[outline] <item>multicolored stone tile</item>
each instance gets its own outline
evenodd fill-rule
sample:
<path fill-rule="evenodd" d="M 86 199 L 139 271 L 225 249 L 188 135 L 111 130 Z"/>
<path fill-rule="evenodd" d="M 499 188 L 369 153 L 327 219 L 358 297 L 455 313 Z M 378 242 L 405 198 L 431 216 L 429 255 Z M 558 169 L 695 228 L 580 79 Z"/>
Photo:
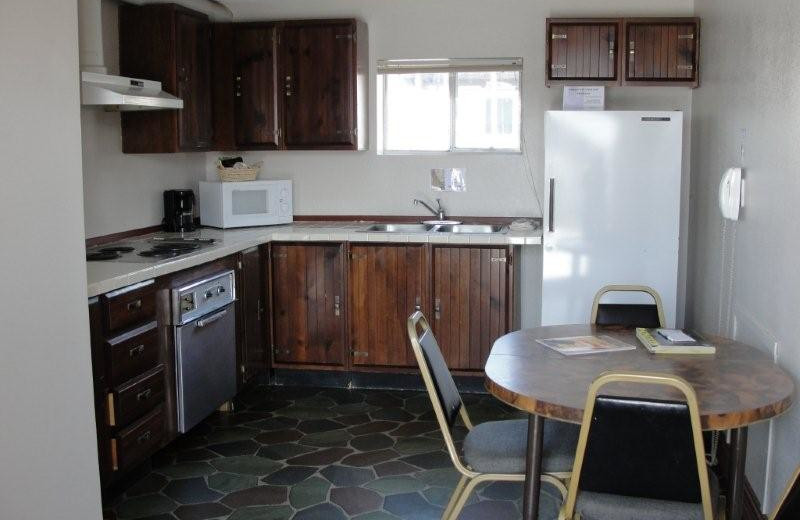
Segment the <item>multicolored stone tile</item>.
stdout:
<path fill-rule="evenodd" d="M 236 397 L 235 413 L 216 413 L 153 457 L 152 471 L 109 502 L 121 520 L 438 520 L 460 477 L 449 458 L 426 392 L 305 388 L 260 386 L 250 389 Z M 520 518 L 522 483 L 502 483 L 482 484 L 469 498 L 460 519 L 514 520 Z M 507 408 L 487 395 L 469 394 L 463 398 L 474 422 L 518 418 L 519 412 Z M 539 517 L 548 520 L 556 518 L 561 496 L 552 486 L 543 486 Z M 458 447 L 468 431 L 457 425 L 452 433 Z"/>

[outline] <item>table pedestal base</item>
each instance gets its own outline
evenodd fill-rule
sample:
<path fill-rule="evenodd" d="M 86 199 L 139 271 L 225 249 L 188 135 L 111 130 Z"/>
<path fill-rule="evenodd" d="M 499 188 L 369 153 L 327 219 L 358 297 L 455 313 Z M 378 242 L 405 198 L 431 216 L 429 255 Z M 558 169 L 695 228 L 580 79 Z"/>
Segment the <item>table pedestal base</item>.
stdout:
<path fill-rule="evenodd" d="M 527 452 L 525 472 L 526 476 L 524 484 L 522 516 L 524 520 L 537 520 L 538 516 L 540 491 L 541 485 L 541 474 L 544 428 L 544 419 L 540 416 L 531 413 L 528 420 Z"/>

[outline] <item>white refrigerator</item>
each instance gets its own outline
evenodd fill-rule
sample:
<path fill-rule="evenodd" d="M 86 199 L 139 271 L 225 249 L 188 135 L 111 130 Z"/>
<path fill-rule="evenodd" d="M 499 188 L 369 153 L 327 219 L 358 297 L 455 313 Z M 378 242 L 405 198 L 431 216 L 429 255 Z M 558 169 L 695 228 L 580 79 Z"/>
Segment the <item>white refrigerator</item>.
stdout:
<path fill-rule="evenodd" d="M 611 284 L 649 285 L 661 294 L 668 328 L 675 326 L 677 303 L 683 116 L 682 112 L 628 111 L 547 111 L 545 118 L 545 183 L 543 253 L 542 325 L 589 323 L 593 297 L 601 287 Z M 617 303 L 653 303 L 645 296 L 611 292 L 603 301 Z"/>

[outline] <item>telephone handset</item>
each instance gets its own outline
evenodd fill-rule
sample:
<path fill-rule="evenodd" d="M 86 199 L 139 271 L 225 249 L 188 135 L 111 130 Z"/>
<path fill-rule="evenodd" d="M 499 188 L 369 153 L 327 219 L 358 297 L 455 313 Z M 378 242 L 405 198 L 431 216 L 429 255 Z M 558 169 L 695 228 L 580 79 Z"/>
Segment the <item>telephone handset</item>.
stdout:
<path fill-rule="evenodd" d="M 742 199 L 743 184 L 742 177 L 742 168 L 730 168 L 724 174 L 720 182 L 719 189 L 719 206 L 723 217 L 730 220 L 738 220 Z"/>

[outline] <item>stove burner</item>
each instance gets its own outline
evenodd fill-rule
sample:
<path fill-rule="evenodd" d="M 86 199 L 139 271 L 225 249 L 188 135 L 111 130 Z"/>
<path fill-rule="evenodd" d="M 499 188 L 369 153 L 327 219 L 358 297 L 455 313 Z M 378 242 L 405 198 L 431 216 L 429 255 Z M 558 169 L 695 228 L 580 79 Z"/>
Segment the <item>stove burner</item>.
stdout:
<path fill-rule="evenodd" d="M 109 247 L 105 247 L 99 250 L 100 252 L 109 253 L 113 252 L 114 253 L 125 253 L 134 251 L 135 248 L 130 246 L 111 246 Z"/>
<path fill-rule="evenodd" d="M 183 243 L 173 242 L 171 243 L 161 243 L 152 245 L 152 250 L 155 251 L 174 252 L 178 252 L 182 253 L 194 250 L 200 248 L 200 244 L 194 243 Z"/>
<path fill-rule="evenodd" d="M 143 257 L 164 258 L 170 258 L 178 256 L 182 253 L 179 251 L 160 249 L 152 249 L 139 252 L 138 255 Z"/>
<path fill-rule="evenodd" d="M 98 261 L 111 260 L 116 259 L 120 257 L 120 253 L 113 251 L 100 251 L 96 252 L 86 253 L 86 261 Z"/>

